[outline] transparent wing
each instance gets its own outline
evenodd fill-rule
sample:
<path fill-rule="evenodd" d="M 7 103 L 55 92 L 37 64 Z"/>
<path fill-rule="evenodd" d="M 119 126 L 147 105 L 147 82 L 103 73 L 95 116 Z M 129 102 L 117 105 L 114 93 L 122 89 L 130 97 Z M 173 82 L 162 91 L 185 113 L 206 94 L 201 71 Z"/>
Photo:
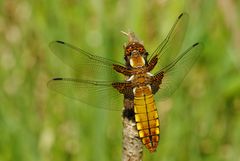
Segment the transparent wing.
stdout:
<path fill-rule="evenodd" d="M 175 91 L 182 81 L 193 65 L 199 56 L 201 52 L 203 47 L 202 46 L 200 43 L 195 43 L 197 44 L 194 44 L 185 51 L 179 55 L 176 59 L 166 66 L 159 71 L 160 72 L 164 72 L 164 76 L 162 80 L 162 83 L 159 90 L 155 95 L 155 99 L 157 100 L 166 98 L 170 96 Z"/>
<path fill-rule="evenodd" d="M 111 82 L 101 81 L 97 81 L 83 80 L 68 78 L 56 78 L 52 80 L 50 80 L 47 84 L 49 88 L 70 98 L 74 99 L 79 100 L 84 103 L 90 105 L 94 107 L 97 107 L 105 109 L 116 110 L 121 110 L 123 106 L 123 95 L 120 94 L 117 90 L 112 87 Z"/>
<path fill-rule="evenodd" d="M 117 81 L 121 80 L 121 75 L 117 73 L 117 72 L 113 70 L 113 64 L 121 64 L 118 62 L 113 61 L 105 58 L 94 55 L 74 46 L 65 42 L 59 41 L 54 41 L 49 44 L 50 48 L 54 54 L 60 58 L 63 62 L 71 67 L 80 73 L 80 79 L 89 79 L 106 80 Z"/>
<path fill-rule="evenodd" d="M 158 63 L 153 70 L 152 73 L 154 73 L 158 71 L 162 68 L 168 64 L 166 63 L 172 62 L 176 56 L 179 52 L 181 48 L 182 43 L 184 39 L 184 37 L 187 27 L 189 17 L 187 13 L 181 13 L 173 25 L 168 34 L 166 37 L 151 55 L 149 59 L 149 60 L 156 55 L 159 59 Z"/>

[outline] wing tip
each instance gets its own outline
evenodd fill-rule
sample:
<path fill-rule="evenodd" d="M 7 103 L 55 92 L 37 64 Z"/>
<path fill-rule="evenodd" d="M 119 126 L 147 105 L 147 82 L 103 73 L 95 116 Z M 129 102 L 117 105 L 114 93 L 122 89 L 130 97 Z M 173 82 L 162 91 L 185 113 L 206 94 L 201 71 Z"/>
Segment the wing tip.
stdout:
<path fill-rule="evenodd" d="M 54 78 L 51 80 L 63 80 L 63 78 Z"/>
<path fill-rule="evenodd" d="M 189 17 L 187 12 L 182 12 L 178 17 L 178 19 L 180 19 L 184 16 L 185 17 Z"/>
<path fill-rule="evenodd" d="M 65 42 L 59 40 L 55 41 L 58 43 L 65 44 Z"/>
<path fill-rule="evenodd" d="M 201 48 L 202 51 L 204 47 L 204 43 L 202 42 L 198 42 L 194 44 L 193 43 L 192 47 L 196 47 Z"/>
<path fill-rule="evenodd" d="M 49 47 L 52 51 L 54 49 L 54 45 L 57 43 L 62 44 L 67 44 L 65 42 L 58 40 L 54 41 L 52 41 L 49 43 Z"/>
<path fill-rule="evenodd" d="M 178 17 L 179 20 L 183 15 L 185 13 L 181 13 Z"/>
<path fill-rule="evenodd" d="M 197 43 L 193 44 L 192 47 L 194 47 L 200 44 L 198 41 Z"/>
<path fill-rule="evenodd" d="M 186 12 L 182 12 L 178 17 L 179 20 L 183 15 L 187 15 L 187 13 Z"/>
<path fill-rule="evenodd" d="M 52 89 L 52 83 L 56 81 L 64 80 L 64 78 L 54 78 L 50 80 L 47 82 L 47 87 L 51 89 Z"/>

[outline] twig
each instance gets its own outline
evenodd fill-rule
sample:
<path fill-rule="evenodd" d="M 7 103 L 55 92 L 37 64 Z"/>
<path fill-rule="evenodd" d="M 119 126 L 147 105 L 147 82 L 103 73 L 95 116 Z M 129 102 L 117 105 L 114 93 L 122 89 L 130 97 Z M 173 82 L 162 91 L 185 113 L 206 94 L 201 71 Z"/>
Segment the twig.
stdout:
<path fill-rule="evenodd" d="M 134 112 L 132 108 L 130 108 L 133 101 L 125 98 L 125 108 L 123 111 L 123 142 L 122 157 L 122 161 L 142 161 L 143 151 L 143 146 L 141 141 L 138 136 L 138 132 L 136 127 L 136 123 L 134 119 Z"/>
<path fill-rule="evenodd" d="M 122 161 L 140 161 L 142 160 L 143 152 L 143 148 L 141 140 L 138 137 L 138 132 L 136 128 L 136 123 L 131 120 L 130 120 L 127 118 L 123 118 L 123 144 Z"/>

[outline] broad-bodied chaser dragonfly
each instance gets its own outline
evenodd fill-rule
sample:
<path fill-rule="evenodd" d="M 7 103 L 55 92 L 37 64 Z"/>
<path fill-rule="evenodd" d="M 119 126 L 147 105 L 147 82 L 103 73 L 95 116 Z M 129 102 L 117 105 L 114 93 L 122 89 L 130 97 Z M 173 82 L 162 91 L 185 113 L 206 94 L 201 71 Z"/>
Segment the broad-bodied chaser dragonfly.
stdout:
<path fill-rule="evenodd" d="M 138 40 L 132 32 L 127 33 L 123 32 L 128 38 L 128 42 L 124 47 L 124 56 L 125 64 L 124 64 L 101 57 L 92 54 L 65 42 L 61 41 L 55 41 L 50 43 L 50 47 L 54 54 L 60 58 L 65 63 L 78 71 L 80 75 L 78 79 L 68 78 L 54 78 L 48 82 L 48 87 L 60 93 L 69 97 L 74 98 L 93 106 L 108 109 L 117 110 L 121 110 L 121 106 L 117 103 L 124 100 L 124 104 L 123 117 L 128 117 L 136 122 L 136 127 L 140 138 L 147 149 L 151 152 L 156 151 L 160 137 L 160 123 L 155 101 L 164 98 L 169 97 L 176 89 L 199 56 L 201 47 L 200 43 L 196 43 L 180 54 L 178 54 L 182 43 L 188 19 L 187 13 L 182 13 L 176 20 L 167 36 L 150 56 L 146 50 L 142 42 Z M 119 77 L 120 74 L 124 77 Z"/>

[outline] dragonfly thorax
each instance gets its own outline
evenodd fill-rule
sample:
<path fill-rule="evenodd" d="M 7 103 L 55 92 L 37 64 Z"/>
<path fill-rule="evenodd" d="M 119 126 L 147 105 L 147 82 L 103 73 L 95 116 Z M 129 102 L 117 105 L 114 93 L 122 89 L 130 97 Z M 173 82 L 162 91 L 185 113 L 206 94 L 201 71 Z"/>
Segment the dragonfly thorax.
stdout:
<path fill-rule="evenodd" d="M 142 73 L 144 74 L 139 74 L 133 75 L 126 81 L 130 82 L 136 86 L 145 86 L 150 84 L 152 80 L 152 74 L 150 73 Z"/>

